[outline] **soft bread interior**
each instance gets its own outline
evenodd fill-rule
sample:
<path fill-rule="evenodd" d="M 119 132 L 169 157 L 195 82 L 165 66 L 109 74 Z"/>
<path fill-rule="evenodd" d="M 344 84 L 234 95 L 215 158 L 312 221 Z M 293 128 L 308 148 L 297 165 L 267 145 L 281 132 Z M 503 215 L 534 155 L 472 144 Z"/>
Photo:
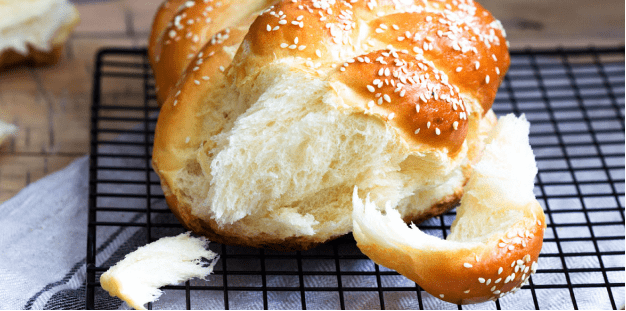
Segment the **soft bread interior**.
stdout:
<path fill-rule="evenodd" d="M 523 217 L 524 208 L 536 200 L 533 190 L 537 169 L 534 156 L 528 140 L 529 132 L 529 124 L 523 115 L 516 119 L 512 114 L 501 118 L 489 137 L 480 162 L 475 165 L 472 176 L 465 187 L 465 192 L 460 205 L 457 209 L 457 217 L 451 226 L 451 233 L 447 239 L 451 241 L 483 241 L 487 237 L 505 232 L 516 222 Z"/>
<path fill-rule="evenodd" d="M 533 154 L 528 141 L 529 125 L 524 116 L 517 118 L 511 114 L 501 118 L 489 138 L 481 159 L 474 167 L 474 171 L 464 190 L 464 195 L 457 210 L 457 216 L 446 240 L 425 234 L 415 226 L 407 227 L 393 205 L 388 202 L 382 211 L 367 197 L 364 204 L 355 189 L 353 197 L 353 206 L 354 234 L 356 239 L 372 244 L 376 244 L 397 247 L 404 245 L 417 249 L 434 249 L 441 250 L 473 247 L 480 243 L 484 243 L 494 236 L 500 236 L 524 217 L 524 208 L 536 200 L 533 191 L 534 180 L 537 170 Z"/>
<path fill-rule="evenodd" d="M 374 117 L 343 104 L 346 95 L 329 85 L 328 79 L 287 69 L 279 63 L 269 65 L 256 76 L 224 86 L 221 92 L 211 92 L 211 97 L 205 99 L 207 107 L 221 107 L 217 103 L 229 102 L 227 116 L 222 119 L 208 117 L 212 125 L 208 125 L 204 144 L 188 159 L 187 169 L 179 171 L 176 178 L 178 187 L 184 194 L 178 199 L 186 200 L 194 215 L 204 219 L 214 219 L 219 225 L 228 226 L 240 235 L 253 236 L 261 232 L 280 238 L 308 235 L 323 241 L 331 237 L 348 233 L 351 229 L 351 198 L 353 185 L 368 192 L 373 200 L 391 200 L 404 214 L 409 212 L 408 205 L 416 202 L 410 198 L 418 196 L 424 199 L 409 208 L 412 213 L 430 208 L 433 202 L 444 196 L 454 194 L 464 181 L 461 164 L 465 159 L 467 146 L 453 159 L 442 150 L 423 148 L 416 150 L 402 139 L 394 128 Z M 221 114 L 212 108 L 210 115 Z"/>
<path fill-rule="evenodd" d="M 164 293 L 158 288 L 167 285 L 175 285 L 195 277 L 204 278 L 210 274 L 217 260 L 217 255 L 206 248 L 209 242 L 204 238 L 191 237 L 189 232 L 173 237 L 165 237 L 144 246 L 129 254 L 122 260 L 105 272 L 100 278 L 101 285 L 112 296 L 118 297 L 125 301 L 132 307 L 139 310 L 145 310 L 146 303 L 155 301 Z"/>

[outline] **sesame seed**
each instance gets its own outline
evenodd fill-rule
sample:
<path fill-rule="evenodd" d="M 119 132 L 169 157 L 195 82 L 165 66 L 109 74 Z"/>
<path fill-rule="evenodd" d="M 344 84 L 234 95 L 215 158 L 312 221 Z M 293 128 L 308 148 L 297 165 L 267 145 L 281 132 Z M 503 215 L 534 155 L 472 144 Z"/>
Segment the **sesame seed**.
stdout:
<path fill-rule="evenodd" d="M 367 106 L 371 108 L 372 107 L 376 104 L 375 103 L 373 100 L 370 100 L 367 105 Z"/>
<path fill-rule="evenodd" d="M 495 292 L 496 287 L 497 286 L 494 286 L 489 290 L 493 292 L 494 290 Z"/>
<path fill-rule="evenodd" d="M 207 76 L 203 76 L 202 79 L 206 81 L 208 81 L 210 78 Z"/>
<path fill-rule="evenodd" d="M 294 44 L 298 44 L 299 39 L 297 38 L 299 37 L 295 37 L 294 40 Z"/>
<path fill-rule="evenodd" d="M 175 100 L 173 104 L 173 106 L 176 106 L 178 101 L 179 100 Z"/>
<path fill-rule="evenodd" d="M 275 26 L 272 30 L 273 31 L 275 31 L 279 29 L 279 26 Z"/>
<path fill-rule="evenodd" d="M 454 121 L 453 124 L 453 126 L 454 130 L 458 130 L 458 123 L 459 125 L 458 121 Z"/>
<path fill-rule="evenodd" d="M 278 24 L 283 25 L 287 24 L 287 21 L 283 19 L 284 20 L 279 20 Z"/>
<path fill-rule="evenodd" d="M 470 290 L 467 290 L 463 292 L 466 293 L 466 294 L 470 292 Z"/>
<path fill-rule="evenodd" d="M 468 268 L 472 268 L 474 266 L 468 263 L 464 263 L 464 265 L 463 263 L 464 267 Z"/>
<path fill-rule="evenodd" d="M 420 128 L 419 128 L 415 130 L 414 133 L 414 134 L 418 134 L 420 132 Z"/>
<path fill-rule="evenodd" d="M 394 114 L 393 112 L 388 115 L 388 120 L 392 120 L 395 116 L 395 112 Z"/>
<path fill-rule="evenodd" d="M 298 50 L 303 50 L 307 47 L 304 45 L 300 45 L 298 48 Z"/>
<path fill-rule="evenodd" d="M 403 91 L 402 89 L 399 95 L 400 97 L 404 97 L 405 93 L 405 92 L 404 88 Z"/>
<path fill-rule="evenodd" d="M 185 143 L 189 143 L 190 139 L 190 138 L 188 135 L 185 140 Z"/>
<path fill-rule="evenodd" d="M 496 294 L 496 295 L 501 293 L 501 291 L 500 290 L 496 290 L 492 293 Z"/>
<path fill-rule="evenodd" d="M 444 294 L 442 294 L 438 295 L 442 298 L 444 298 Z"/>
<path fill-rule="evenodd" d="M 440 135 L 441 133 L 440 129 L 439 128 L 435 128 L 435 131 L 436 135 Z"/>
<path fill-rule="evenodd" d="M 490 79 L 489 75 L 486 75 L 485 82 L 487 85 L 489 83 Z"/>
<path fill-rule="evenodd" d="M 480 278 L 480 276 L 478 279 L 479 283 L 485 283 L 485 279 L 484 278 Z"/>
<path fill-rule="evenodd" d="M 431 123 L 429 120 L 427 123 L 427 128 L 429 129 L 431 125 Z"/>
<path fill-rule="evenodd" d="M 268 24 L 267 23 L 266 29 L 268 32 L 272 30 L 272 27 Z"/>
<path fill-rule="evenodd" d="M 420 109 L 420 105 L 418 104 L 416 104 L 415 108 L 416 106 L 416 112 L 419 113 Z"/>
<path fill-rule="evenodd" d="M 496 284 L 500 282 L 502 279 L 503 278 L 498 278 L 494 283 Z"/>
<path fill-rule="evenodd" d="M 493 57 L 494 61 L 497 61 L 496 55 L 494 54 L 492 54 L 492 59 Z"/>
<path fill-rule="evenodd" d="M 219 70 L 222 72 L 226 71 L 224 70 L 226 69 L 222 66 L 219 66 Z"/>
<path fill-rule="evenodd" d="M 489 285 L 491 283 L 491 279 L 488 279 L 486 283 L 486 285 Z"/>
<path fill-rule="evenodd" d="M 516 273 L 513 273 L 509 276 L 511 277 L 511 281 L 513 281 L 514 280 L 516 275 L 514 274 Z"/>
<path fill-rule="evenodd" d="M 456 72 L 458 72 L 462 71 L 462 67 L 457 67 L 456 70 Z"/>
<path fill-rule="evenodd" d="M 288 46 L 288 44 L 286 43 L 281 43 L 280 46 L 282 48 L 287 48 Z"/>
<path fill-rule="evenodd" d="M 475 63 L 475 67 L 477 71 L 478 70 L 480 66 L 480 64 L 477 60 Z"/>
<path fill-rule="evenodd" d="M 523 265 L 524 263 L 524 261 L 520 259 L 519 259 L 515 262 L 519 265 Z"/>
<path fill-rule="evenodd" d="M 369 85 L 365 86 L 367 87 L 368 91 L 373 92 L 371 93 L 375 92 L 375 88 L 373 86 Z"/>
<path fill-rule="evenodd" d="M 499 267 L 498 272 L 498 274 L 501 274 L 503 272 L 503 268 L 501 267 Z"/>
<path fill-rule="evenodd" d="M 318 48 L 315 52 L 316 56 L 321 57 L 321 52 Z"/>
<path fill-rule="evenodd" d="M 395 30 L 399 30 L 399 26 L 398 26 L 395 24 L 392 25 L 392 26 Z"/>
<path fill-rule="evenodd" d="M 197 85 L 201 84 L 200 83 L 200 81 L 198 80 L 194 80 L 194 83 Z"/>
<path fill-rule="evenodd" d="M 390 96 L 388 94 L 384 94 L 383 97 L 384 100 L 389 103 L 391 102 Z"/>
<path fill-rule="evenodd" d="M 509 245 L 508 248 L 510 250 L 514 250 L 514 246 L 513 245 Z"/>
<path fill-rule="evenodd" d="M 297 47 L 297 45 L 295 44 L 291 44 L 293 45 L 289 45 L 288 48 L 291 49 L 296 49 Z"/>
<path fill-rule="evenodd" d="M 497 66 L 495 69 L 495 70 L 498 75 L 500 74 L 500 70 Z"/>

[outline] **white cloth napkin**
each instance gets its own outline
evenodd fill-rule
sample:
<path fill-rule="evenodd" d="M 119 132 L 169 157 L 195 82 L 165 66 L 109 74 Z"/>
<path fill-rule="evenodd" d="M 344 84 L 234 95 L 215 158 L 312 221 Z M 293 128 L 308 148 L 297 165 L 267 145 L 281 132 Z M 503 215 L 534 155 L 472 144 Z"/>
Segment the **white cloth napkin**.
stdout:
<path fill-rule="evenodd" d="M 88 205 L 88 157 L 82 157 L 65 168 L 30 185 L 0 207 L 0 309 L 77 309 L 85 307 L 85 266 Z M 112 227 L 99 228 L 97 234 L 98 266 L 112 265 L 126 254 L 146 242 L 145 232 L 135 227 Z M 297 276 L 267 276 L 269 307 L 276 309 L 299 309 L 301 305 Z M 380 309 L 380 299 L 377 292 L 350 292 L 349 287 L 377 286 L 375 276 L 342 276 L 345 306 L 349 309 Z M 402 276 L 382 276 L 386 309 L 419 309 L 416 292 L 388 291 L 390 287 L 415 285 Z M 576 287 L 574 291 L 577 307 L 581 309 L 611 309 L 606 287 Z M 570 291 L 565 287 L 552 289 L 535 289 L 540 309 L 573 309 Z M 338 292 L 306 291 L 306 304 L 309 309 L 336 309 L 340 307 Z M 193 309 L 224 309 L 224 294 L 218 291 L 193 291 L 191 298 Z M 229 297 L 229 308 L 263 308 L 261 291 L 230 292 Z M 531 291 L 526 289 L 500 299 L 502 309 L 535 309 Z M 155 309 L 182 309 L 186 308 L 184 291 L 166 290 L 160 300 L 153 305 Z M 341 271 L 374 271 L 374 264 L 368 260 L 341 260 Z M 103 290 L 96 290 L 96 308 L 129 308 L 116 298 L 110 298 Z M 303 260 L 303 266 L 306 271 L 334 271 L 334 260 Z M 563 273 L 540 273 L 533 276 L 534 284 L 566 284 Z M 604 283 L 601 273 L 570 273 L 573 284 Z M 597 267 L 597 256 L 567 257 L 568 267 L 581 268 Z M 305 286 L 336 286 L 336 276 L 304 276 Z M 423 308 L 428 309 L 457 309 L 456 305 L 443 302 L 423 292 Z M 230 286 L 260 286 L 260 277 L 231 275 L 228 280 Z M 228 270 L 247 270 L 259 263 L 257 259 L 228 262 Z M 546 257 L 539 260 L 539 269 L 562 269 L 559 257 Z M 221 275 L 211 275 L 205 280 L 193 280 L 192 285 L 222 286 Z M 624 255 L 603 258 L 605 266 L 624 266 Z M 613 293 L 618 309 L 624 305 L 624 287 L 614 287 Z M 290 269 L 286 262 L 267 260 L 266 269 Z M 568 253 L 580 246 L 579 251 L 586 252 L 591 242 L 583 241 L 579 243 L 568 243 Z M 463 306 L 464 309 L 496 309 L 495 303 L 488 302 L 483 304 Z M 621 243 L 603 244 L 603 251 L 623 251 L 625 246 Z M 560 222 L 581 221 L 576 213 L 558 215 Z M 609 273 L 610 282 L 624 282 L 624 271 Z M 294 286 L 294 292 L 271 292 L 273 286 Z M 623 235 L 624 227 L 617 226 L 604 234 L 615 236 Z M 154 217 L 155 222 L 172 222 L 172 216 L 160 214 Z M 543 253 L 557 253 L 554 243 L 545 243 Z M 326 253 L 330 247 L 323 245 L 304 254 Z M 176 235 L 181 229 L 162 229 L 158 235 Z M 143 160 L 127 160 L 113 159 L 114 162 L 143 165 Z M 141 220 L 139 214 L 127 213 L 125 221 Z M 120 221 L 110 216 L 104 214 L 99 216 L 98 221 Z M 250 253 L 251 249 L 230 247 L 234 253 Z M 154 201 L 154 208 L 164 207 L 164 201 Z M 102 191 L 112 190 L 116 185 L 107 185 Z M 346 252 L 359 254 L 355 246 Z M 546 238 L 552 238 L 552 230 L 548 228 Z M 213 243 L 211 249 L 220 251 L 219 245 Z M 440 220 L 432 219 L 431 224 L 436 225 Z M 217 272 L 222 268 L 219 261 L 216 266 Z"/>

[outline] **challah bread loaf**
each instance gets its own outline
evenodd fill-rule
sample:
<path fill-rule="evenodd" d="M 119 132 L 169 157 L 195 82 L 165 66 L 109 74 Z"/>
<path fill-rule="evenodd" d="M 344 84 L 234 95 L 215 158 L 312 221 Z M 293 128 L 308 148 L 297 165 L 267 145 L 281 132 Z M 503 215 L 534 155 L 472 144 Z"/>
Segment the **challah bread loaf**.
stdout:
<path fill-rule="evenodd" d="M 423 233 L 416 226 L 407 227 L 391 204 L 385 204 L 384 215 L 369 198 L 363 204 L 355 188 L 353 200 L 354 236 L 360 249 L 370 258 L 379 264 L 395 270 L 417 283 L 424 289 L 434 296 L 455 304 L 477 303 L 496 299 L 520 288 L 536 270 L 546 225 L 544 212 L 533 194 L 534 178 L 538 170 L 528 140 L 529 125 L 523 117 L 518 119 L 511 115 L 501 118 L 489 139 L 482 158 L 476 165 L 457 211 L 457 217 L 451 226 L 450 233 L 445 240 Z"/>
<path fill-rule="evenodd" d="M 357 185 L 361 196 L 368 192 L 373 203 L 381 205 L 388 200 L 406 221 L 418 221 L 441 213 L 458 203 L 472 166 L 479 159 L 486 135 L 496 122 L 490 107 L 510 61 L 503 30 L 498 22 L 477 3 L 470 1 L 288 1 L 281 2 L 263 12 L 248 29 L 247 25 L 218 32 L 194 57 L 161 109 L 155 134 L 153 164 L 160 178 L 168 204 L 184 226 L 217 242 L 287 250 L 304 249 L 350 232 L 352 228 L 352 189 Z M 178 62 L 191 53 L 189 49 L 175 58 Z"/>
<path fill-rule="evenodd" d="M 242 22 L 247 21 L 245 26 L 249 26 L 254 19 L 250 18 L 254 13 L 264 9 L 276 0 L 224 0 L 220 1 L 168 0 L 161 5 L 156 13 L 149 42 L 148 53 L 155 77 L 157 101 L 160 105 L 167 97 L 170 91 L 176 84 L 183 72 L 202 47 L 217 33 L 225 28 L 239 25 Z"/>
<path fill-rule="evenodd" d="M 79 14 L 75 7 L 67 0 L 9 0 L 0 2 L 0 70 L 19 64 L 40 65 L 47 65 L 56 63 L 61 55 L 62 49 L 71 32 L 79 21 Z"/>

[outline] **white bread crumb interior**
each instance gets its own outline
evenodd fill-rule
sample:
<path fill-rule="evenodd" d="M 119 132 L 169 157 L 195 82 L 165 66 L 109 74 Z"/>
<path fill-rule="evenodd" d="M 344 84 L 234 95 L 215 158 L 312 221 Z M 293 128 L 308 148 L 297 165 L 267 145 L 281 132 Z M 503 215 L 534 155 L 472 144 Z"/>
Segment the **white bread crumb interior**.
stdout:
<path fill-rule="evenodd" d="M 158 288 L 167 285 L 180 283 L 195 277 L 204 278 L 209 275 L 218 259 L 218 255 L 207 249 L 209 242 L 205 237 L 198 238 L 193 237 L 187 232 L 174 237 L 165 237 L 139 248 L 135 251 L 125 256 L 125 258 L 112 267 L 99 278 L 103 289 L 108 291 L 111 296 L 119 297 L 135 309 L 143 310 L 146 303 L 155 301 L 164 293 Z"/>

